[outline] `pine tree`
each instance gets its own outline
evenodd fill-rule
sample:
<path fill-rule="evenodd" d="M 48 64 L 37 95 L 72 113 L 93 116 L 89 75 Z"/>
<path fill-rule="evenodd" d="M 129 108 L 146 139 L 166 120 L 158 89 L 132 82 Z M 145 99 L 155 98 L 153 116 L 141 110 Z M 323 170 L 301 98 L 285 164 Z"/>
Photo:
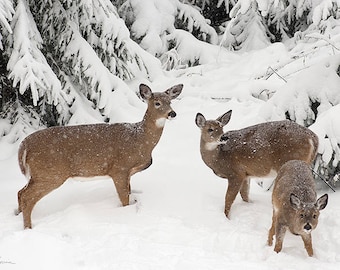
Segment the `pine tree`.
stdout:
<path fill-rule="evenodd" d="M 225 46 L 237 50 L 246 50 L 260 49 L 266 47 L 270 44 L 270 39 L 271 35 L 266 25 L 265 25 L 263 17 L 261 15 L 258 4 L 256 0 L 252 0 L 250 1 L 239 1 L 234 7 L 231 12 L 232 19 L 229 23 L 226 29 L 224 36 L 223 42 Z"/>
<path fill-rule="evenodd" d="M 312 22 L 312 7 L 313 5 L 312 0 L 305 0 L 301 1 L 297 0 L 278 1 L 272 0 L 268 0 L 268 14 L 266 18 L 268 26 L 271 32 L 275 37 L 274 41 L 284 41 L 288 39 L 293 37 L 296 32 L 301 32 L 305 31 Z"/>
<path fill-rule="evenodd" d="M 9 78 L 13 80 L 14 87 L 19 84 L 19 92 L 18 94 L 23 96 L 28 89 L 30 90 L 30 95 L 32 99 L 32 106 L 37 107 L 39 102 L 40 108 L 46 108 L 46 104 L 58 104 L 58 100 L 60 97 L 60 83 L 50 67 L 41 51 L 42 45 L 42 40 L 31 13 L 27 4 L 24 0 L 18 0 L 18 1 L 13 19 L 11 23 L 11 27 L 13 30 L 13 35 L 8 36 L 8 41 L 12 46 L 8 63 L 8 68 L 10 71 Z M 46 114 L 43 110 L 42 115 Z"/>
<path fill-rule="evenodd" d="M 214 28 L 209 25 L 206 20 L 198 10 L 191 5 L 186 3 L 182 3 L 178 0 L 169 1 L 147 0 L 126 0 L 119 8 L 119 14 L 124 19 L 126 24 L 130 30 L 133 39 L 147 51 L 158 58 L 166 58 L 165 54 L 174 49 L 174 45 L 177 41 L 174 32 L 179 29 L 185 30 L 193 35 L 199 40 L 217 45 L 218 39 L 217 34 Z M 183 57 L 177 52 L 179 58 Z"/>

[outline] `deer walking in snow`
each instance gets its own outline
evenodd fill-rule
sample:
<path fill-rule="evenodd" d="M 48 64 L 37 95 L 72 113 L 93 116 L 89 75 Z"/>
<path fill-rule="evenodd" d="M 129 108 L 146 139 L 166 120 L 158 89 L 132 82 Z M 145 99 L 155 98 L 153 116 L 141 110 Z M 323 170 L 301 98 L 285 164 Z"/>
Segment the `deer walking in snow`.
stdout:
<path fill-rule="evenodd" d="M 328 200 L 328 195 L 326 194 L 317 199 L 315 188 L 315 182 L 309 165 L 303 161 L 297 160 L 291 160 L 284 164 L 279 171 L 276 178 L 272 195 L 273 210 L 272 225 L 269 231 L 268 239 L 268 243 L 271 247 L 273 240 L 273 236 L 276 235 L 276 241 L 274 249 L 277 253 L 281 251 L 285 233 L 287 229 L 294 234 L 302 237 L 305 248 L 309 256 L 313 256 L 312 240 L 311 233 L 316 227 L 318 223 L 319 211 L 326 207 Z"/>
<path fill-rule="evenodd" d="M 182 84 L 176 85 L 163 92 L 153 93 L 147 85 L 141 84 L 139 88 L 141 97 L 147 102 L 147 109 L 141 122 L 133 123 L 99 124 L 72 126 L 48 128 L 34 133 L 25 138 L 20 146 L 18 156 L 20 168 L 28 180 L 28 184 L 18 192 L 18 213 L 23 212 L 24 228 L 31 228 L 31 214 L 34 206 L 43 197 L 63 184 L 68 178 L 79 177 L 109 176 L 113 179 L 118 195 L 123 206 L 129 205 L 130 183 L 130 177 L 134 174 L 143 170 L 150 166 L 152 162 L 152 151 L 160 139 L 166 119 L 174 118 L 176 114 L 170 106 L 171 100 L 179 96 L 183 88 Z"/>
<path fill-rule="evenodd" d="M 311 164 L 315 157 L 318 146 L 318 138 L 312 131 L 291 121 L 286 120 L 263 123 L 238 130 L 230 131 L 223 133 L 223 128 L 230 120 L 232 112 L 231 110 L 214 120 L 206 120 L 202 113 L 197 113 L 195 121 L 197 126 L 201 129 L 201 133 L 200 148 L 201 156 L 206 165 L 211 168 L 217 176 L 228 179 L 228 186 L 225 198 L 225 215 L 229 219 L 230 209 L 239 191 L 242 199 L 247 202 L 249 201 L 249 177 L 265 177 L 271 175 L 275 175 L 281 166 L 286 162 L 293 159 L 303 160 Z"/>

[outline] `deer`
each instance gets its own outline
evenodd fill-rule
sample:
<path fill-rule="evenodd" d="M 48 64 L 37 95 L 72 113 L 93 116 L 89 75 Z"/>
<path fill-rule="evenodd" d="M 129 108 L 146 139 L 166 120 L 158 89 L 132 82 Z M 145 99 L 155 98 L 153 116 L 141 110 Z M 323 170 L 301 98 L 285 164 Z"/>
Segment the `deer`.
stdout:
<path fill-rule="evenodd" d="M 289 120 L 265 122 L 238 130 L 233 130 L 223 133 L 223 127 L 231 120 L 232 110 L 230 110 L 214 120 L 207 120 L 201 113 L 197 113 L 195 120 L 196 125 L 201 129 L 200 148 L 201 158 L 208 167 L 218 176 L 228 180 L 228 185 L 225 198 L 225 208 L 224 212 L 227 218 L 230 219 L 230 208 L 239 192 L 243 201 L 249 202 L 249 197 L 250 177 L 261 178 L 275 177 L 281 166 L 286 162 L 293 159 L 303 160 L 310 164 L 312 163 L 316 155 L 318 146 L 318 137 L 309 129 Z"/>
<path fill-rule="evenodd" d="M 139 89 L 140 96 L 148 105 L 142 121 L 135 123 L 104 123 L 81 125 L 52 127 L 37 131 L 26 137 L 19 146 L 18 159 L 21 171 L 26 177 L 28 182 L 18 193 L 18 207 L 16 214 L 23 213 L 24 228 L 32 228 L 31 217 L 32 210 L 37 202 L 49 193 L 61 186 L 67 179 L 80 177 L 85 179 L 100 176 L 107 176 L 112 178 L 122 206 L 129 206 L 130 184 L 130 176 L 147 168 L 152 164 L 152 151 L 160 140 L 166 120 L 176 118 L 176 113 L 171 107 L 171 101 L 179 96 L 183 88 L 182 84 L 175 85 L 163 92 L 153 92 L 146 84 L 140 84 Z"/>
<path fill-rule="evenodd" d="M 300 235 L 304 243 L 305 248 L 309 256 L 313 256 L 313 252 L 311 232 L 317 227 L 320 210 L 324 209 L 328 202 L 328 195 L 324 194 L 318 200 L 315 188 L 315 183 L 312 172 L 309 165 L 305 161 L 299 160 L 290 160 L 281 167 L 275 180 L 272 196 L 273 211 L 272 224 L 268 236 L 268 245 L 272 246 L 274 234 L 276 238 L 274 250 L 278 253 L 282 250 L 283 240 L 287 229 L 292 233 L 296 235 Z"/>

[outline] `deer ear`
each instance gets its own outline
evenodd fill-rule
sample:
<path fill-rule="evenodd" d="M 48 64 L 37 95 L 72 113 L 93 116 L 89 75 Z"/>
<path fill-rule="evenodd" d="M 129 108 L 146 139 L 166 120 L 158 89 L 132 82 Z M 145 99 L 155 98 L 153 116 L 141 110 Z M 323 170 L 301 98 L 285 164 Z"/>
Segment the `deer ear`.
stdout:
<path fill-rule="evenodd" d="M 197 113 L 195 120 L 196 125 L 200 128 L 204 128 L 202 127 L 206 124 L 206 120 L 205 118 L 201 113 Z"/>
<path fill-rule="evenodd" d="M 292 207 L 296 209 L 300 209 L 301 207 L 301 202 L 299 198 L 294 194 L 291 194 L 290 197 L 290 203 Z"/>
<path fill-rule="evenodd" d="M 230 120 L 232 112 L 232 110 L 230 110 L 224 114 L 216 119 L 216 120 L 222 124 L 222 126 L 225 126 Z"/>
<path fill-rule="evenodd" d="M 139 88 L 140 92 L 140 96 L 145 100 L 149 100 L 152 96 L 152 91 L 148 86 L 144 84 L 140 84 Z"/>
<path fill-rule="evenodd" d="M 328 200 L 328 196 L 329 195 L 325 194 L 319 198 L 316 203 L 316 208 L 317 206 L 318 210 L 322 210 L 327 206 Z"/>
<path fill-rule="evenodd" d="M 165 91 L 165 92 L 171 99 L 175 99 L 176 98 L 181 94 L 183 86 L 183 84 L 179 84 L 177 85 L 176 85 L 172 87 Z"/>

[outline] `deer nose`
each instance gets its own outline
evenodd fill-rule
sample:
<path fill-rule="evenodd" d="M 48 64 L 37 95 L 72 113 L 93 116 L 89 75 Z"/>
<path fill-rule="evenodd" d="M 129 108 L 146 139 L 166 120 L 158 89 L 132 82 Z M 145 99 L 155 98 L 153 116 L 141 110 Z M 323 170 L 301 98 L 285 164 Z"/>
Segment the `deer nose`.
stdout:
<path fill-rule="evenodd" d="M 304 227 L 304 230 L 309 231 L 313 228 L 311 226 L 308 222 Z"/>
<path fill-rule="evenodd" d="M 176 116 L 176 112 L 172 111 L 168 113 L 168 117 L 171 118 L 177 117 Z"/>
<path fill-rule="evenodd" d="M 228 140 L 228 136 L 225 134 L 224 134 L 220 137 L 220 141 L 227 141 Z"/>

